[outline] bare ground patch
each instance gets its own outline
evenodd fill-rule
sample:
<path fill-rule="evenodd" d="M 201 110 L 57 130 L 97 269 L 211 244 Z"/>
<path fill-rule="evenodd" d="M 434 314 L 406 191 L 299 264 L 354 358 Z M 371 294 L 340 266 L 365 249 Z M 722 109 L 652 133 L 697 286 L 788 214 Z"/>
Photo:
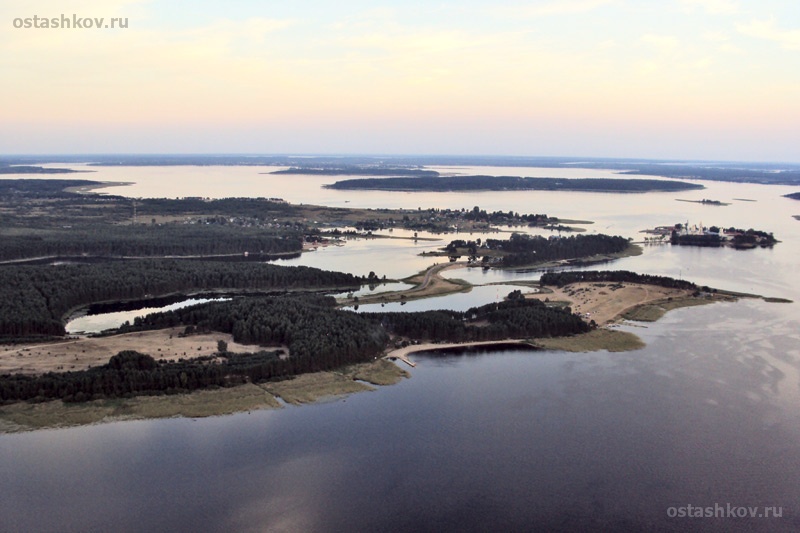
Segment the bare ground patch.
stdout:
<path fill-rule="evenodd" d="M 259 346 L 245 345 L 234 342 L 230 334 L 214 332 L 181 337 L 184 328 L 169 328 L 167 329 L 130 333 L 105 337 L 88 338 L 39 344 L 13 345 L 0 345 L 0 374 L 9 373 L 18 373 L 31 375 L 52 372 L 77 371 L 105 364 L 111 357 L 124 350 L 133 350 L 148 354 L 157 359 L 174 360 L 212 355 L 217 352 L 217 341 L 222 340 L 227 343 L 229 352 L 242 353 L 258 351 Z"/>
<path fill-rule="evenodd" d="M 525 294 L 527 298 L 546 299 L 567 302 L 573 312 L 579 313 L 587 320 L 593 320 L 599 325 L 606 324 L 624 316 L 636 307 L 655 302 L 663 302 L 665 310 L 708 302 L 702 298 L 693 298 L 689 290 L 668 288 L 652 285 L 628 283 L 602 282 L 580 282 L 552 289 L 552 293 Z"/>

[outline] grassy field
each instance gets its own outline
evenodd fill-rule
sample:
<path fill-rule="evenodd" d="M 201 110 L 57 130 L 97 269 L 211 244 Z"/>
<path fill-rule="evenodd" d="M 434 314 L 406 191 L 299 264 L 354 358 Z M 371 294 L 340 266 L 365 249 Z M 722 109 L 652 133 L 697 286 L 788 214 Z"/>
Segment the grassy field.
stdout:
<path fill-rule="evenodd" d="M 350 376 L 354 379 L 365 381 L 372 384 L 381 386 L 392 385 L 398 383 L 404 378 L 410 377 L 410 374 L 399 366 L 384 359 L 380 359 L 375 362 L 351 366 L 345 370 L 345 374 Z"/>
<path fill-rule="evenodd" d="M 643 348 L 645 344 L 639 337 L 632 333 L 607 329 L 597 329 L 584 334 L 566 337 L 539 339 L 532 341 L 535 345 L 544 349 L 574 352 L 589 352 L 601 350 L 606 350 L 610 352 L 619 352 L 635 350 Z"/>
<path fill-rule="evenodd" d="M 622 316 L 628 320 L 647 322 L 652 322 L 656 321 L 669 311 L 675 309 L 709 304 L 721 301 L 731 301 L 735 298 L 725 297 L 715 297 L 701 298 L 688 296 L 656 301 L 637 306 L 625 312 Z"/>
<path fill-rule="evenodd" d="M 344 395 L 373 390 L 374 388 L 349 378 L 339 372 L 320 372 L 309 374 L 302 374 L 291 379 L 277 382 L 270 382 L 259 385 L 265 390 L 271 394 L 279 397 L 287 403 L 297 405 L 335 398 Z"/>
<path fill-rule="evenodd" d="M 123 420 L 180 417 L 190 418 L 216 416 L 251 410 L 280 407 L 279 402 L 262 388 L 255 385 L 242 385 L 236 387 L 165 396 L 144 396 L 128 399 L 98 400 L 89 402 L 65 404 L 59 400 L 35 404 L 21 403 L 0 407 L 0 433 L 75 426 Z"/>

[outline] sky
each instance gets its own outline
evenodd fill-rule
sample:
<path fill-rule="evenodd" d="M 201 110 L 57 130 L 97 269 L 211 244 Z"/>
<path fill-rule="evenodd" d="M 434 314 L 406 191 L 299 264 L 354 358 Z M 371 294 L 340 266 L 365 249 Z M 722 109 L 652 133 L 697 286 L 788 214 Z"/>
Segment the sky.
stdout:
<path fill-rule="evenodd" d="M 630 157 L 800 162 L 800 11 L 795 0 L 647 0 L 437 1 L 103 0 L 1 0 L 0 13 L 0 153 L 209 153 L 438 154 Z M 25 19 L 62 17 L 122 19 L 128 28 L 25 28 Z"/>

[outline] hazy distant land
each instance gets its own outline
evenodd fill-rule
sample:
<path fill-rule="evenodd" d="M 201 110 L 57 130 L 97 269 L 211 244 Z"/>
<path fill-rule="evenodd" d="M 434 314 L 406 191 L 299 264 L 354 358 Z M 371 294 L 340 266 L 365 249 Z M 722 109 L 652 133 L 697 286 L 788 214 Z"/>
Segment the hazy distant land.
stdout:
<path fill-rule="evenodd" d="M 428 172 L 420 167 L 436 166 L 464 167 L 477 166 L 614 170 L 622 174 L 719 181 L 793 185 L 800 185 L 800 163 L 699 161 L 604 158 L 506 156 L 458 156 L 410 155 L 374 156 L 368 155 L 322 156 L 223 154 L 82 154 L 72 155 L 0 156 L 0 169 L 9 165 L 40 165 L 45 163 L 86 164 L 93 166 L 183 166 L 187 165 L 274 166 L 294 167 L 287 173 L 335 175 L 336 169 L 346 169 L 350 175 L 386 176 L 391 170 L 395 176 Z"/>
<path fill-rule="evenodd" d="M 528 190 L 551 191 L 628 192 L 646 192 L 679 191 L 697 189 L 704 189 L 702 185 L 670 180 L 596 178 L 539 178 L 504 176 L 499 177 L 478 175 L 479 176 L 460 176 L 427 178 L 423 177 L 412 178 L 402 177 L 378 178 L 361 178 L 342 180 L 326 186 L 328 188 L 342 190 L 427 191 L 435 192 Z"/>
<path fill-rule="evenodd" d="M 13 166 L 0 163 L 0 175 L 13 174 L 60 174 L 86 172 L 92 172 L 94 171 L 82 170 L 77 170 L 66 168 L 45 168 L 40 166 L 20 165 L 15 165 Z"/>

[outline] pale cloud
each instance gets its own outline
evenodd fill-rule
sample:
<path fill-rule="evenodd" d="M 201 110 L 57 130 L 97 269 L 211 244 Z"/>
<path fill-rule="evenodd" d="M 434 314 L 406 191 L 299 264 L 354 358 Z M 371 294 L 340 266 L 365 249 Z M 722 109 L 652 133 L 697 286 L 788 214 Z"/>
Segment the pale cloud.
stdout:
<path fill-rule="evenodd" d="M 0 41 L 0 69 L 16 81 L 0 87 L 0 99 L 17 102 L 16 106 L 3 112 L 4 119 L 40 116 L 52 121 L 116 121 L 132 123 L 161 116 L 163 120 L 194 120 L 199 117 L 222 122 L 232 117 L 246 117 L 255 110 L 272 115 L 291 112 L 281 102 L 303 92 L 297 89 L 305 85 L 303 73 L 298 73 L 290 58 L 281 57 L 270 39 L 272 35 L 291 25 L 293 21 L 261 18 L 252 18 L 241 21 L 221 20 L 207 26 L 171 31 L 144 29 L 131 22 L 129 29 L 115 31 L 23 30 L 5 32 L 6 42 Z M 16 50 L 13 54 L 2 50 Z"/>
<path fill-rule="evenodd" d="M 207 147 L 240 132 L 266 132 L 278 143 L 295 134 L 297 150 L 314 149 L 310 141 L 335 142 L 346 152 L 351 134 L 368 143 L 390 131 L 437 145 L 441 138 L 455 139 L 483 135 L 488 124 L 507 123 L 509 130 L 527 131 L 535 123 L 580 130 L 594 120 L 600 132 L 609 124 L 651 122 L 654 126 L 700 116 L 715 124 L 748 108 L 764 124 L 797 116 L 797 82 L 778 46 L 800 50 L 800 37 L 777 12 L 775 20 L 751 20 L 737 4 L 720 0 L 638 3 L 631 0 L 581 0 L 485 3 L 407 10 L 403 7 L 366 9 L 345 1 L 338 20 L 299 9 L 281 11 L 283 19 L 210 20 L 206 16 L 190 17 L 173 25 L 154 2 L 127 0 L 0 0 L 0 21 L 8 26 L 0 32 L 0 70 L 11 83 L 0 84 L 0 101 L 15 103 L 0 110 L 1 123 L 25 128 L 32 147 L 39 144 L 38 136 L 52 140 L 94 136 L 102 143 L 128 131 L 141 136 L 143 149 L 158 142 L 208 141 Z M 97 17 L 130 16 L 130 29 L 115 31 L 14 30 L 10 22 L 15 16 L 57 15 L 63 12 Z M 693 10 L 694 16 L 681 16 L 680 9 Z M 771 90 L 780 81 L 786 90 Z M 754 76 L 753 64 L 765 75 Z"/>
<path fill-rule="evenodd" d="M 737 1 L 731 0 L 678 0 L 685 12 L 693 12 L 698 9 L 702 10 L 710 14 L 725 14 L 727 15 L 740 13 L 741 9 Z"/>
<path fill-rule="evenodd" d="M 578 14 L 590 12 L 601 8 L 619 3 L 618 0 L 564 0 L 562 1 L 542 2 L 532 5 L 494 7 L 490 8 L 492 14 L 505 16 L 522 17 L 541 17 Z"/>
<path fill-rule="evenodd" d="M 146 13 L 149 0 L 71 0 L 67 2 L 60 0 L 38 0 L 34 2 L 26 0 L 3 0 L 0 4 L 0 23 L 11 25 L 13 19 L 37 16 L 47 18 L 59 17 L 63 14 L 68 17 L 75 15 L 80 17 L 101 18 L 107 18 L 116 17 L 132 19 L 140 18 Z M 6 33 L 4 28 L 0 35 Z"/>
<path fill-rule="evenodd" d="M 714 43 L 724 43 L 729 41 L 730 37 L 727 33 L 720 31 L 710 31 L 703 34 L 703 37 L 706 41 Z"/>
<path fill-rule="evenodd" d="M 63 13 L 76 13 L 82 16 L 103 16 L 104 12 L 110 15 L 112 11 L 148 4 L 151 0 L 38 0 L 34 2 L 27 0 L 4 0 L 0 9 L 1 14 L 18 13 L 13 16 L 31 16 L 35 14 L 48 17 L 59 15 Z M 120 13 L 123 17 L 125 13 Z"/>
<path fill-rule="evenodd" d="M 338 42 L 343 45 L 348 47 L 370 49 L 377 49 L 385 52 L 401 54 L 416 53 L 424 53 L 428 55 L 452 52 L 478 48 L 487 44 L 487 38 L 468 34 L 462 31 L 432 31 L 421 32 L 402 32 L 394 33 L 376 32 L 344 38 Z"/>
<path fill-rule="evenodd" d="M 653 46 L 663 53 L 669 53 L 677 51 L 681 44 L 681 40 L 677 37 L 670 35 L 662 35 L 649 33 L 642 36 L 641 38 L 642 42 Z"/>
<path fill-rule="evenodd" d="M 746 24 L 737 24 L 737 30 L 741 33 L 748 36 L 767 40 L 779 43 L 786 49 L 795 50 L 800 50 L 800 30 L 796 29 L 784 29 L 778 28 L 774 20 L 754 20 Z"/>
<path fill-rule="evenodd" d="M 703 34 L 703 39 L 707 42 L 712 44 L 717 51 L 727 53 L 741 54 L 743 50 L 733 42 L 732 38 L 728 33 L 720 31 L 710 31 Z"/>
<path fill-rule="evenodd" d="M 286 28 L 293 25 L 296 21 L 253 17 L 242 21 L 221 20 L 212 25 L 183 32 L 182 35 L 191 37 L 193 39 L 209 39 L 231 43 L 242 41 L 247 44 L 252 45 L 263 44 L 269 34 Z"/>
<path fill-rule="evenodd" d="M 373 26 L 379 23 L 383 25 L 388 23 L 392 23 L 397 15 L 397 9 L 386 7 L 379 7 L 368 9 L 345 17 L 330 24 L 331 29 L 339 31 L 344 30 L 351 30 Z"/>

